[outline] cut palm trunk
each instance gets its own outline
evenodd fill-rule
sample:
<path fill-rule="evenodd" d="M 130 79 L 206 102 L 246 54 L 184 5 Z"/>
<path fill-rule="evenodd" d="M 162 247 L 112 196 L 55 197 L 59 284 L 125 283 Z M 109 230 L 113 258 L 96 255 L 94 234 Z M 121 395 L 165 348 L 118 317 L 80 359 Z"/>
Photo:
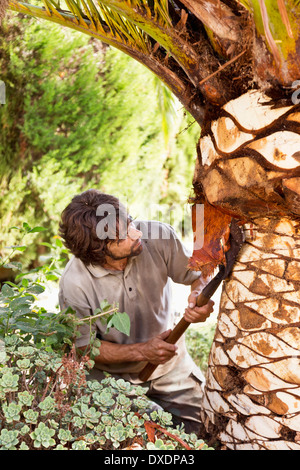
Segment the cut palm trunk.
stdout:
<path fill-rule="evenodd" d="M 209 365 L 203 407 L 203 420 L 208 429 L 215 428 L 222 443 L 233 449 L 300 449 L 300 251 L 300 236 L 296 234 L 296 224 L 286 219 L 259 219 L 256 226 L 246 226 L 246 241 L 230 280 L 224 284 L 216 333 L 209 360 Z"/>
<path fill-rule="evenodd" d="M 231 449 L 300 449 L 300 224 L 300 168 L 299 164 L 300 136 L 300 115 L 296 106 L 272 107 L 271 102 L 261 94 L 251 92 L 224 107 L 218 120 L 213 122 L 209 132 L 202 137 L 199 146 L 199 159 L 196 170 L 194 183 L 196 199 L 205 196 L 208 202 L 245 220 L 245 230 L 246 240 L 229 280 L 224 283 L 215 337 L 210 355 L 203 404 L 203 421 L 208 431 L 218 437 L 222 444 Z M 190 266 L 207 269 L 200 252 L 194 251 Z"/>

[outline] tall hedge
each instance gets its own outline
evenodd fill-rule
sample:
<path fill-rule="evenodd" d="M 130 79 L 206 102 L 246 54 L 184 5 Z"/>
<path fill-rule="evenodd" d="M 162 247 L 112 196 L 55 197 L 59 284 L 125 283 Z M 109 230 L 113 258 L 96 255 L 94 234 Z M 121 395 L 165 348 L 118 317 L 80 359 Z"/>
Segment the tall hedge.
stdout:
<path fill-rule="evenodd" d="M 199 130 L 196 123 L 189 127 L 190 118 L 185 116 L 178 102 L 170 101 L 176 111 L 166 133 L 168 110 L 160 96 L 168 97 L 168 93 L 146 69 L 125 55 L 82 34 L 65 29 L 57 25 L 26 18 L 11 13 L 1 27 L 0 36 L 0 78 L 6 85 L 6 103 L 0 106 L 0 207 L 2 240 L 5 245 L 16 243 L 15 232 L 8 229 L 25 221 L 33 225 L 43 225 L 49 228 L 48 237 L 56 233 L 60 212 L 75 193 L 93 186 L 126 199 L 135 218 L 146 216 L 150 204 L 163 204 L 164 212 L 175 203 L 183 204 L 188 197 L 195 157 L 195 143 Z M 29 257 L 36 257 L 34 248 Z"/>

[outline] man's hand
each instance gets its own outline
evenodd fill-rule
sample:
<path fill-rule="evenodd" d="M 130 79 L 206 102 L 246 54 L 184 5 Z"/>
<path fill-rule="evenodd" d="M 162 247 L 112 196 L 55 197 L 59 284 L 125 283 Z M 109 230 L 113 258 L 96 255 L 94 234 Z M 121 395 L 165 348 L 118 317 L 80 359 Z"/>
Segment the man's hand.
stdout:
<path fill-rule="evenodd" d="M 143 356 L 143 360 L 147 361 L 153 364 L 163 364 L 170 360 L 175 355 L 178 348 L 176 345 L 168 344 L 165 340 L 170 334 L 171 330 L 167 330 L 159 335 L 144 343 L 140 343 L 140 351 Z"/>
<path fill-rule="evenodd" d="M 196 307 L 196 299 L 200 292 L 198 291 L 192 291 L 188 298 L 188 306 L 185 310 L 184 317 L 185 320 L 191 323 L 205 322 L 210 315 L 213 311 L 214 302 L 210 299 L 207 304 L 201 307 Z"/>

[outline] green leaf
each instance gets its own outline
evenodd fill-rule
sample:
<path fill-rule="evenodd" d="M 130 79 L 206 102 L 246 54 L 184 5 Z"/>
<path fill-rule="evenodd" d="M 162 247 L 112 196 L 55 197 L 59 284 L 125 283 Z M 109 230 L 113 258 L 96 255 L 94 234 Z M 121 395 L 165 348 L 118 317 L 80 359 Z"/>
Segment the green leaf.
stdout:
<path fill-rule="evenodd" d="M 28 233 L 32 233 L 46 231 L 47 229 L 47 228 L 39 226 L 37 226 L 33 228 L 29 230 L 28 229 Z"/>
<path fill-rule="evenodd" d="M 27 232 L 28 232 L 32 229 L 31 228 L 27 222 L 24 222 L 23 225 L 23 229 Z"/>
<path fill-rule="evenodd" d="M 112 317 L 110 321 L 111 326 L 115 327 L 117 330 L 129 336 L 130 332 L 130 319 L 127 313 L 116 312 Z"/>
<path fill-rule="evenodd" d="M 13 297 L 15 294 L 14 290 L 9 286 L 6 284 L 4 284 L 1 290 L 1 293 L 6 297 Z"/>
<path fill-rule="evenodd" d="M 29 307 L 30 304 L 32 299 L 28 296 L 29 297 L 18 297 L 13 299 L 9 304 L 9 306 L 12 310 L 25 313 L 29 313 L 31 310 Z"/>
<path fill-rule="evenodd" d="M 55 241 L 56 246 L 59 247 L 63 247 L 63 244 L 60 238 L 56 238 Z"/>
<path fill-rule="evenodd" d="M 12 261 L 12 262 L 7 263 L 3 265 L 4 268 L 11 269 L 16 269 L 20 271 L 22 270 L 22 263 L 18 262 L 16 262 Z"/>
<path fill-rule="evenodd" d="M 25 251 L 26 247 L 27 246 L 21 245 L 13 245 L 11 246 L 6 246 L 5 249 L 11 249 L 22 252 Z"/>
<path fill-rule="evenodd" d="M 23 278 L 22 281 L 22 286 L 26 288 L 27 288 L 29 284 L 29 280 L 25 278 Z"/>
<path fill-rule="evenodd" d="M 45 289 L 46 288 L 41 285 L 37 284 L 36 284 L 32 286 L 31 286 L 27 289 L 29 293 L 30 292 L 34 294 L 39 294 L 43 292 L 44 292 Z"/>
<path fill-rule="evenodd" d="M 100 306 L 101 312 L 105 312 L 107 310 L 111 309 L 111 306 L 109 302 L 105 299 L 100 303 Z"/>
<path fill-rule="evenodd" d="M 59 279 L 58 276 L 57 276 L 53 274 L 48 274 L 47 276 L 46 274 L 46 279 L 49 280 L 50 280 L 54 281 Z"/>
<path fill-rule="evenodd" d="M 51 244 L 47 242 L 43 242 L 39 244 L 45 246 L 46 246 L 51 249 L 53 248 L 53 244 L 52 246 Z"/>

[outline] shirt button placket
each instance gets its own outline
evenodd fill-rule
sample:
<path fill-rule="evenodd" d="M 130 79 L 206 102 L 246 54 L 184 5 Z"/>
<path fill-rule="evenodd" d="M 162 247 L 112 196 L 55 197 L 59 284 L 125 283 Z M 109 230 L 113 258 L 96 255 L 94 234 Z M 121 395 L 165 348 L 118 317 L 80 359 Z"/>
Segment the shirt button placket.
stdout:
<path fill-rule="evenodd" d="M 125 286 L 128 296 L 130 299 L 134 299 L 135 295 L 135 291 L 133 286 L 132 283 L 130 283 L 126 282 L 126 278 L 125 280 Z"/>

